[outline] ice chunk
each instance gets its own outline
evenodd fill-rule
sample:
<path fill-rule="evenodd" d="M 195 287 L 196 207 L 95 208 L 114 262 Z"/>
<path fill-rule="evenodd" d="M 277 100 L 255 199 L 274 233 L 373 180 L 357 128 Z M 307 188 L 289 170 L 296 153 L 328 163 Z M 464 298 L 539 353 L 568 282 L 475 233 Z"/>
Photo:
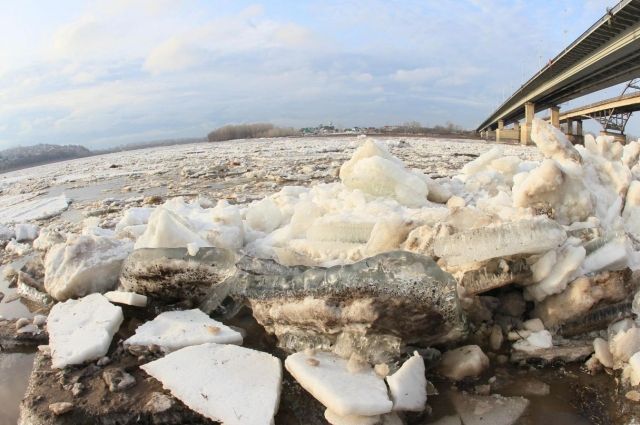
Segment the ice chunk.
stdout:
<path fill-rule="evenodd" d="M 514 207 L 532 208 L 537 211 L 547 214 L 562 224 L 569 224 L 576 221 L 583 221 L 593 213 L 594 207 L 594 202 L 590 193 L 581 178 L 567 175 L 554 160 L 545 160 L 539 167 L 525 173 L 520 173 L 514 177 L 513 196 L 513 203 Z"/>
<path fill-rule="evenodd" d="M 526 338 L 522 340 L 517 341 L 513 344 L 513 348 L 520 351 L 533 352 L 537 350 L 542 349 L 549 348 L 553 346 L 552 337 L 549 331 L 545 330 L 540 330 L 542 331 L 533 332 Z"/>
<path fill-rule="evenodd" d="M 626 237 L 618 237 L 605 244 L 600 248 L 587 255 L 582 264 L 582 269 L 585 274 L 606 270 L 620 270 L 627 267 L 627 250 Z"/>
<path fill-rule="evenodd" d="M 534 318 L 523 322 L 523 328 L 532 332 L 538 332 L 544 330 L 544 325 L 542 321 L 538 318 Z"/>
<path fill-rule="evenodd" d="M 132 250 L 132 243 L 108 237 L 82 235 L 69 238 L 66 243 L 56 245 L 50 249 L 45 258 L 45 277 L 44 282 L 46 291 L 54 298 L 61 301 L 73 297 L 83 296 L 95 292 L 104 292 L 114 289 L 117 284 L 123 261 Z"/>
<path fill-rule="evenodd" d="M 247 222 L 254 230 L 258 230 L 264 232 L 271 232 L 277 228 L 282 222 L 282 213 L 276 204 L 269 198 L 265 198 L 250 205 L 246 212 L 246 218 Z"/>
<path fill-rule="evenodd" d="M 427 345 L 457 340 L 463 336 L 465 328 L 457 298 L 455 278 L 440 269 L 431 258 L 403 251 L 396 251 L 375 256 L 351 265 L 329 267 L 287 267 L 272 261 L 245 257 L 237 263 L 238 272 L 229 280 L 230 295 L 247 299 L 258 322 L 270 333 L 276 334 L 281 345 L 292 351 L 301 351 L 309 347 L 306 340 L 315 341 L 320 335 L 329 345 L 336 344 L 343 334 L 349 334 L 345 342 L 353 342 L 351 349 L 374 363 L 381 362 L 378 356 L 397 355 L 398 340 Z M 373 340 L 375 336 L 391 344 L 361 344 L 365 340 Z M 384 327 L 375 326 L 380 317 L 386 317 Z M 384 353 L 387 348 L 394 349 L 393 353 Z M 345 352 L 346 358 L 352 353 Z"/>
<path fill-rule="evenodd" d="M 557 250 L 551 250 L 546 253 L 539 258 L 535 263 L 531 265 L 532 277 L 533 282 L 540 282 L 550 274 L 553 268 L 557 261 Z"/>
<path fill-rule="evenodd" d="M 452 393 L 452 400 L 457 412 L 460 416 L 464 425 L 514 425 L 522 415 L 529 404 L 528 400 L 522 397 L 504 397 L 499 395 L 485 396 L 477 396 L 459 393 Z"/>
<path fill-rule="evenodd" d="M 533 119 L 531 137 L 541 153 L 546 157 L 555 160 L 563 167 L 564 171 L 573 174 L 579 174 L 582 162 L 582 157 L 569 140 L 561 131 L 543 120 L 537 119 Z"/>
<path fill-rule="evenodd" d="M 612 337 L 609 341 L 609 346 L 614 362 L 614 368 L 619 368 L 623 363 L 628 362 L 632 355 L 640 351 L 640 328 L 632 327 L 632 328 L 619 332 Z"/>
<path fill-rule="evenodd" d="M 308 239 L 316 241 L 331 241 L 355 243 L 365 243 L 369 240 L 375 221 L 361 221 L 354 217 L 350 217 L 325 215 L 314 222 L 309 228 L 306 233 Z"/>
<path fill-rule="evenodd" d="M 6 242 L 15 237 L 15 232 L 10 228 L 1 224 L 0 225 L 0 242 Z"/>
<path fill-rule="evenodd" d="M 380 425 L 380 415 L 368 416 L 351 415 L 345 416 L 341 416 L 330 410 L 326 409 L 324 414 L 325 418 L 329 424 L 334 425 Z"/>
<path fill-rule="evenodd" d="M 628 366 L 625 370 L 625 375 L 627 375 L 631 384 L 631 385 L 635 386 L 640 385 L 640 352 L 636 352 L 636 353 L 632 355 L 629 359 Z"/>
<path fill-rule="evenodd" d="M 626 202 L 622 214 L 625 230 L 633 236 L 636 240 L 640 240 L 640 181 L 634 180 L 630 185 L 626 197 Z"/>
<path fill-rule="evenodd" d="M 143 370 L 161 382 L 164 388 L 168 390 L 188 407 L 210 419 L 229 425 L 273 425 L 279 403 L 282 373 L 280 360 L 269 354 L 233 345 L 223 345 L 208 343 L 178 350 L 160 359 L 141 366 Z"/>
<path fill-rule="evenodd" d="M 143 235 L 135 242 L 135 249 L 148 248 L 177 248 L 186 247 L 188 243 L 193 243 L 201 247 L 211 246 L 211 244 L 198 235 L 191 226 L 185 219 L 163 206 L 156 209 L 151 215 L 147 226 Z"/>
<path fill-rule="evenodd" d="M 212 288 L 219 288 L 223 282 L 235 272 L 235 255 L 231 250 L 210 247 L 199 249 L 196 256 L 189 256 L 186 248 L 148 249 L 137 249 L 125 260 L 120 278 L 121 289 L 127 291 L 134 292 L 158 299 L 167 303 L 183 300 L 188 300 L 199 304 Z"/>
<path fill-rule="evenodd" d="M 389 399 L 384 381 L 369 366 L 358 372 L 350 372 L 347 366 L 347 361 L 333 354 L 321 352 L 310 355 L 301 352 L 289 356 L 285 361 L 285 367 L 300 384 L 306 390 L 323 404 L 328 409 L 340 416 L 356 415 L 361 416 L 372 416 L 387 413 L 392 410 L 392 401 Z"/>
<path fill-rule="evenodd" d="M 365 252 L 367 256 L 373 256 L 385 252 L 389 252 L 398 249 L 400 244 L 406 239 L 414 224 L 406 221 L 397 216 L 378 220 L 372 229 L 365 248 Z"/>
<path fill-rule="evenodd" d="M 592 276 L 582 276 L 571 282 L 563 292 L 548 297 L 543 301 L 536 304 L 534 315 L 542 320 L 548 329 L 564 323 L 572 319 L 580 320 L 580 316 L 586 313 L 599 302 L 615 302 L 620 301 L 626 297 L 627 293 L 623 272 L 603 272 Z"/>
<path fill-rule="evenodd" d="M 56 229 L 52 227 L 46 227 L 41 229 L 38 237 L 34 240 L 33 244 L 33 248 L 39 251 L 47 252 L 51 248 L 55 245 L 61 243 L 65 243 L 66 238 L 61 232 Z"/>
<path fill-rule="evenodd" d="M 427 203 L 428 188 L 424 179 L 406 169 L 401 161 L 391 155 L 373 141 L 368 141 L 355 151 L 350 160 L 343 164 L 340 171 L 340 179 L 345 186 L 352 189 L 359 189 L 368 194 L 381 197 L 390 197 L 409 207 L 420 207 Z"/>
<path fill-rule="evenodd" d="M 18 242 L 30 241 L 36 239 L 38 236 L 39 231 L 39 227 L 36 225 L 28 223 L 15 224 L 14 229 L 15 233 L 15 237 Z"/>
<path fill-rule="evenodd" d="M 441 359 L 439 367 L 439 372 L 448 378 L 454 380 L 461 380 L 467 377 L 474 377 L 480 375 L 489 365 L 489 360 L 480 347 L 476 345 L 468 345 L 445 352 Z"/>
<path fill-rule="evenodd" d="M 586 252 L 583 246 L 574 246 L 567 243 L 559 253 L 557 260 L 549 274 L 543 280 L 536 284 L 532 285 L 526 287 L 526 293 L 537 301 L 541 301 L 548 296 L 562 292 L 566 287 L 568 282 L 574 273 L 580 266 L 585 257 Z"/>
<path fill-rule="evenodd" d="M 243 340 L 242 335 L 238 332 L 213 319 L 198 309 L 182 311 L 172 311 L 161 313 L 154 319 L 141 325 L 136 329 L 135 334 L 125 341 L 125 345 L 148 345 L 155 344 L 170 351 L 174 351 L 184 347 L 206 343 L 231 344 L 241 345 Z"/>
<path fill-rule="evenodd" d="M 595 354 L 595 356 L 602 365 L 608 368 L 613 368 L 613 357 L 611 352 L 609 348 L 609 345 L 607 341 L 601 338 L 595 338 L 593 342 Z"/>
<path fill-rule="evenodd" d="M 4 247 L 5 252 L 13 253 L 19 256 L 23 256 L 31 252 L 33 250 L 29 244 L 17 242 L 14 238 Z"/>
<path fill-rule="evenodd" d="M 103 296 L 98 294 L 92 294 L 78 300 L 70 300 L 54 305 L 47 319 L 47 329 L 49 336 L 49 345 L 51 349 L 52 363 L 53 368 L 63 368 L 68 365 L 79 364 L 103 357 L 107 352 L 113 336 L 117 331 L 123 320 L 122 308 L 114 306 Z"/>
<path fill-rule="evenodd" d="M 397 411 L 420 411 L 424 410 L 427 399 L 425 369 L 423 358 L 415 351 L 414 355 L 404 362 L 400 369 L 392 375 L 386 377 L 387 382 L 393 402 L 393 409 Z"/>
<path fill-rule="evenodd" d="M 446 236 L 438 237 L 434 242 L 433 247 L 435 255 L 444 258 L 448 265 L 454 266 L 511 255 L 540 253 L 555 248 L 563 243 L 566 239 L 566 234 L 562 227 L 555 222 L 546 218 L 536 218 L 469 230 Z"/>
<path fill-rule="evenodd" d="M 135 226 L 144 225 L 148 223 L 151 215 L 154 212 L 155 208 L 139 207 L 133 207 L 135 208 L 130 208 L 124 212 L 124 215 L 116 225 L 115 230 L 120 231 L 128 227 Z"/>
<path fill-rule="evenodd" d="M 461 170 L 462 174 L 469 176 L 476 174 L 482 171 L 487 167 L 495 160 L 504 157 L 503 148 L 500 146 L 496 146 L 484 153 L 474 160 L 466 164 Z"/>
<path fill-rule="evenodd" d="M 640 158 L 640 142 L 636 141 L 632 141 L 623 146 L 622 163 L 625 165 L 631 170 L 637 163 Z"/>
<path fill-rule="evenodd" d="M 139 307 L 145 307 L 147 304 L 147 297 L 133 292 L 117 291 L 110 291 L 103 294 L 110 301 L 114 303 L 129 305 Z"/>

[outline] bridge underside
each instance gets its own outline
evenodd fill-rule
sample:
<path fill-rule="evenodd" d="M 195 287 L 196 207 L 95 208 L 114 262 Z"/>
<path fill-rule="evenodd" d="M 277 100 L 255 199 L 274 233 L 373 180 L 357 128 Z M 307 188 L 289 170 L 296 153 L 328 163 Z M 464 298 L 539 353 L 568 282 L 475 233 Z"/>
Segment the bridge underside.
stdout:
<path fill-rule="evenodd" d="M 488 118 L 478 127 L 478 131 L 485 133 L 495 130 L 497 134 L 518 138 L 525 144 L 530 143 L 531 122 L 535 113 L 549 108 L 551 112 L 551 122 L 559 127 L 561 120 L 558 105 L 569 100 L 640 77 L 640 0 L 622 0 L 604 16 L 526 83 L 508 99 Z M 626 112 L 616 109 L 614 113 L 599 111 L 584 115 L 579 119 L 592 118 L 601 121 L 606 128 L 622 133 L 628 119 Z M 513 123 L 515 128 L 509 129 L 504 127 Z"/>

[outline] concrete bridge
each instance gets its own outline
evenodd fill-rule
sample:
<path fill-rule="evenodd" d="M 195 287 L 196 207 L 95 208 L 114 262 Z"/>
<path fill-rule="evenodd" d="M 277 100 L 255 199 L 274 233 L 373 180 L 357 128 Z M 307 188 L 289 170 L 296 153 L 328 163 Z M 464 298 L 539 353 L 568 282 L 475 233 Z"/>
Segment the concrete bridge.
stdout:
<path fill-rule="evenodd" d="M 551 122 L 559 126 L 561 119 L 559 105 L 564 102 L 640 77 L 640 0 L 622 0 L 543 68 L 524 84 L 481 124 L 477 129 L 483 135 L 495 130 L 497 138 L 506 138 L 519 139 L 522 144 L 531 144 L 531 123 L 536 112 L 549 109 Z M 513 124 L 512 128 L 507 128 L 508 124 Z"/>

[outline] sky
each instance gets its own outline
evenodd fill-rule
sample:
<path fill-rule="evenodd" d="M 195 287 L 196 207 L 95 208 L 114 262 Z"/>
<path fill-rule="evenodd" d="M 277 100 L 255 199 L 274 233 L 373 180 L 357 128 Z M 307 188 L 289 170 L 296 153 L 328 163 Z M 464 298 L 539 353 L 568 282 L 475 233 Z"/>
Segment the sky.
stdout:
<path fill-rule="evenodd" d="M 0 0 L 0 149 L 41 143 L 78 144 L 97 149 L 128 143 L 175 138 L 203 136 L 216 127 L 231 123 L 270 122 L 278 125 L 300 127 L 331 123 L 340 126 L 377 126 L 415 121 L 427 126 L 452 122 L 472 130 L 489 115 L 505 98 L 605 13 L 616 0 L 372 0 L 274 1 L 253 2 L 222 0 L 110 0 L 80 1 Z M 640 131 L 634 120 L 629 131 Z M 619 87 L 608 91 L 616 96 Z"/>

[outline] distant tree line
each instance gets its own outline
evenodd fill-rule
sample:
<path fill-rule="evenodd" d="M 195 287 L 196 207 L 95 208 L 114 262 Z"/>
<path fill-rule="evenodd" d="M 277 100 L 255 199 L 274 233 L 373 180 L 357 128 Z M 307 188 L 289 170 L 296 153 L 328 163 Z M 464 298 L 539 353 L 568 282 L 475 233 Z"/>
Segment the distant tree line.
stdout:
<path fill-rule="evenodd" d="M 300 134 L 298 130 L 291 128 L 276 127 L 272 124 L 266 123 L 254 123 L 250 124 L 228 125 L 219 128 L 210 132 L 207 136 L 208 142 L 214 142 L 239 139 L 261 138 L 295 136 Z"/>
<path fill-rule="evenodd" d="M 31 146 L 10 148 L 0 151 L 0 173 L 19 169 L 31 166 L 52 162 L 82 157 L 90 156 L 92 152 L 84 147 L 76 145 L 66 145 L 62 146 L 58 145 L 42 144 Z"/>

